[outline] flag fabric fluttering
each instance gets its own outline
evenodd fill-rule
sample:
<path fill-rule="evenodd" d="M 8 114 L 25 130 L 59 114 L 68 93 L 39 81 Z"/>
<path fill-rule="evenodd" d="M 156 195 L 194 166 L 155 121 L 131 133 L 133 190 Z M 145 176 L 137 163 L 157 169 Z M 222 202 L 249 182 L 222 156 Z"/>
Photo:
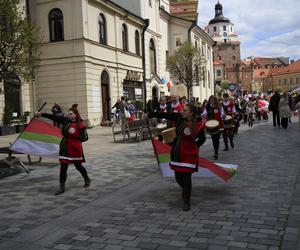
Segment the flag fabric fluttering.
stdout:
<path fill-rule="evenodd" d="M 62 137 L 61 131 L 59 128 L 52 125 L 44 121 L 37 119 L 32 119 L 28 125 L 11 146 L 10 149 L 14 151 L 26 154 L 37 156 L 49 157 L 51 158 L 58 157 L 59 149 L 59 145 L 61 141 Z"/>
<path fill-rule="evenodd" d="M 200 157 L 198 159 L 198 172 L 193 173 L 192 177 L 212 177 L 217 176 L 226 181 L 235 175 L 237 170 L 238 165 L 228 164 L 214 163 L 204 158 Z M 157 161 L 160 168 L 161 173 L 163 177 L 167 177 L 174 176 L 174 171 L 170 169 L 169 165 L 171 148 L 168 144 L 163 143 L 156 139 L 152 138 L 152 144 Z"/>

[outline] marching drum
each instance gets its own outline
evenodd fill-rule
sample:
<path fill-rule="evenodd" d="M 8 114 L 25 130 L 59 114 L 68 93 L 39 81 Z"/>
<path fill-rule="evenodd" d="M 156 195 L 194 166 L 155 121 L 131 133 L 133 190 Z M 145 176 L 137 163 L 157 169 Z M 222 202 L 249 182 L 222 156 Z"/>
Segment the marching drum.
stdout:
<path fill-rule="evenodd" d="M 212 119 L 213 120 L 208 120 L 205 125 L 207 133 L 211 134 L 211 135 L 219 133 L 220 129 L 220 126 L 219 121 Z"/>
<path fill-rule="evenodd" d="M 233 127 L 233 117 L 229 115 L 226 115 L 225 119 L 223 120 L 224 126 L 224 128 L 229 128 Z"/>
<path fill-rule="evenodd" d="M 176 128 L 174 127 L 166 129 L 162 131 L 161 132 L 162 137 L 163 135 L 163 139 L 165 143 L 172 143 L 174 140 L 176 136 Z"/>
<path fill-rule="evenodd" d="M 161 123 L 157 125 L 156 128 L 160 131 L 161 131 L 167 128 L 167 124 Z"/>

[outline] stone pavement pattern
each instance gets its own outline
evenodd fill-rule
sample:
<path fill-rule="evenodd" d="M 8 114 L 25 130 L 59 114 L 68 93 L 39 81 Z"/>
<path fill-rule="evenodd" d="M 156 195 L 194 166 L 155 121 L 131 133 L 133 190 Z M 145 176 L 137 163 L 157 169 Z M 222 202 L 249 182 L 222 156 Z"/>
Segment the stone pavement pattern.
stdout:
<path fill-rule="evenodd" d="M 38 249 L 120 249 L 124 250 L 135 249 L 207 249 L 211 250 L 226 249 L 234 250 L 243 249 L 293 250 L 300 249 L 299 240 L 300 216 L 300 134 L 296 129 L 296 123 L 291 123 L 287 131 L 272 127 L 271 122 L 262 122 L 255 125 L 253 131 L 248 131 L 246 125 L 235 139 L 235 148 L 226 152 L 220 151 L 220 162 L 239 164 L 239 173 L 227 184 L 216 178 L 193 178 L 192 209 L 188 212 L 181 211 L 180 191 L 173 178 L 161 178 L 149 140 L 141 143 L 113 144 L 110 128 L 95 128 L 89 131 L 90 138 L 85 147 L 87 161 L 86 166 L 92 179 L 91 188 L 83 189 L 83 180 L 74 167 L 70 167 L 65 194 L 57 197 L 52 194 L 57 187 L 58 177 L 58 165 L 48 162 L 33 166 L 32 175 L 20 174 L 0 180 L 1 197 L 0 212 L 0 249 Z M 201 151 L 201 155 L 210 159 L 213 151 L 209 137 Z"/>

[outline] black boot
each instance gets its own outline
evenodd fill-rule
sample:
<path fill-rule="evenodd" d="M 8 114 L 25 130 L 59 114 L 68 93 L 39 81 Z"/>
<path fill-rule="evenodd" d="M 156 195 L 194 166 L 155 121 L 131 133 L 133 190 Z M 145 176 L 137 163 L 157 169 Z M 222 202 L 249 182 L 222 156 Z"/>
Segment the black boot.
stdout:
<path fill-rule="evenodd" d="M 213 157 L 216 161 L 218 158 L 218 153 L 215 153 L 213 156 Z"/>
<path fill-rule="evenodd" d="M 64 182 L 60 182 L 60 187 L 59 188 L 55 193 L 55 195 L 59 195 L 65 192 L 65 183 Z"/>
<path fill-rule="evenodd" d="M 233 149 L 234 147 L 234 145 L 233 140 L 230 140 L 230 144 Z"/>
<path fill-rule="evenodd" d="M 90 186 L 91 180 L 88 176 L 86 179 L 85 177 L 85 183 L 83 187 L 86 188 Z"/>

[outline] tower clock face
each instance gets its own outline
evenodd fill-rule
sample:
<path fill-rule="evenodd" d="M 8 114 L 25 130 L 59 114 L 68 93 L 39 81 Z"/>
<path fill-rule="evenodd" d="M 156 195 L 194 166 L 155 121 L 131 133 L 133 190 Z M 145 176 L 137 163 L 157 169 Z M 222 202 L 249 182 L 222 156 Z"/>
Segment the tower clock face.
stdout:
<path fill-rule="evenodd" d="M 225 31 L 223 34 L 224 37 L 227 37 L 227 33 Z"/>

